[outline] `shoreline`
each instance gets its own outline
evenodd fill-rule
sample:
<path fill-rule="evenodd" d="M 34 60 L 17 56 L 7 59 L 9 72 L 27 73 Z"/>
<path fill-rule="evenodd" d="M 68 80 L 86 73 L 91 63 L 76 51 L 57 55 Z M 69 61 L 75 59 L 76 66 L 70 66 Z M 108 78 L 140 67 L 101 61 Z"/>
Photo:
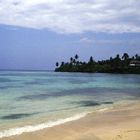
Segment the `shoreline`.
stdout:
<path fill-rule="evenodd" d="M 55 121 L 51 121 L 44 123 L 33 125 L 25 125 L 27 126 L 13 128 L 1 131 L 0 132 L 0 138 L 10 137 L 13 136 L 20 135 L 24 133 L 27 133 L 39 131 L 45 129 L 52 127 L 53 127 L 64 124 L 70 122 L 78 120 L 84 117 L 90 113 L 91 112 L 84 112 L 86 113 L 81 113 L 64 119 L 59 119 Z"/>
<path fill-rule="evenodd" d="M 104 107 L 102 106 L 101 108 L 97 108 L 91 111 L 90 109 L 90 111 L 82 112 L 78 114 L 76 114 L 72 116 L 70 116 L 66 118 L 58 118 L 57 120 L 53 121 L 51 120 L 47 122 L 35 124 L 20 126 L 7 129 L 3 130 L 0 131 L 0 139 L 2 138 L 6 138 L 18 135 L 22 135 L 24 133 L 29 133 L 43 130 L 49 128 L 53 127 L 67 123 L 82 119 L 83 118 L 90 114 L 95 113 L 103 112 L 119 106 L 123 106 L 126 105 L 131 104 L 134 102 L 129 100 L 125 101 L 127 102 L 123 101 L 119 101 L 115 103 L 114 103 L 110 106 L 104 106 Z M 135 102 L 137 102 L 136 99 Z"/>
<path fill-rule="evenodd" d="M 77 118 L 74 120 L 67 121 L 61 124 L 60 124 L 45 128 L 41 130 L 36 131 L 27 133 L 24 133 L 20 135 L 12 136 L 8 137 L 0 138 L 2 140 L 16 140 L 20 139 L 25 140 L 29 140 L 33 138 L 36 140 L 38 139 L 43 140 L 64 140 L 81 140 L 79 139 L 84 140 L 83 137 L 88 140 L 105 140 L 119 140 L 119 138 L 123 140 L 123 138 L 121 137 L 128 135 L 128 131 L 134 134 L 134 133 L 136 134 L 132 137 L 139 137 L 140 139 L 140 128 L 138 125 L 140 122 L 140 102 L 132 103 L 134 102 L 131 103 L 113 107 L 108 109 L 101 109 L 95 112 L 86 114 L 81 118 Z M 132 139 L 137 140 L 137 138 L 133 139 L 135 138 Z M 137 131 L 132 131 L 132 130 L 136 130 Z M 130 136 L 129 135 L 128 140 Z M 115 137 L 114 139 L 112 138 Z"/>

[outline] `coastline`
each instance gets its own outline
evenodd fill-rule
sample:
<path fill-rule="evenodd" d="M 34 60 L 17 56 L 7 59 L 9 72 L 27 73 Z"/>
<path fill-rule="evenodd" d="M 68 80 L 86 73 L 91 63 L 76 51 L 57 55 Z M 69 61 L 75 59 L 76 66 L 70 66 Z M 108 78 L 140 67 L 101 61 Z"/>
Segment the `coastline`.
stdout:
<path fill-rule="evenodd" d="M 106 109 L 102 109 L 96 112 L 90 113 L 86 115 L 81 118 L 69 121 L 66 122 L 59 125 L 53 126 L 52 127 L 37 131 L 28 133 L 22 133 L 24 134 L 9 137 L 1 138 L 1 140 L 31 140 L 29 139 L 40 140 L 120 140 L 118 139 L 127 140 L 133 140 L 131 139 L 138 140 L 140 137 L 140 126 L 137 124 L 140 124 L 140 103 L 139 101 L 135 103 L 133 102 L 131 103 L 118 106 L 114 106 L 113 108 Z"/>

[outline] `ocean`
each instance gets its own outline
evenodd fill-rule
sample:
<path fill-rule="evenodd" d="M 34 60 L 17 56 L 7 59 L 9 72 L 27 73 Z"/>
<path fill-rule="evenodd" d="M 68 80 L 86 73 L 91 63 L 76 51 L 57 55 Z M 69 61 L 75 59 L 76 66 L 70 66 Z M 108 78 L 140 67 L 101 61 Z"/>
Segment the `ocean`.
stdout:
<path fill-rule="evenodd" d="M 62 73 L 56 72 L 34 71 L 0 71 L 0 138 L 20 134 L 24 132 L 31 132 L 39 130 L 57 125 L 84 117 L 87 113 L 95 111 L 100 111 L 105 110 L 113 106 L 131 102 L 140 101 L 140 75 L 124 74 L 106 74 L 96 73 L 92 74 L 84 73 Z"/>

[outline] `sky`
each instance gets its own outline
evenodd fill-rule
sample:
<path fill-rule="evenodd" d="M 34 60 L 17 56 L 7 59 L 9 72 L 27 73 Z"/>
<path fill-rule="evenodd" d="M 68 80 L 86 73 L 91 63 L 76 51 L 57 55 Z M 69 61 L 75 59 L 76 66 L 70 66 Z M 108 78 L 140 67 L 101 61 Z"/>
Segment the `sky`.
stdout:
<path fill-rule="evenodd" d="M 130 56 L 135 55 L 136 53 L 140 55 L 140 0 L 94 0 L 0 0 L 0 69 L 16 69 L 39 70 L 54 70 L 56 62 L 68 61 L 71 56 L 78 54 L 80 60 L 87 61 L 91 55 L 96 60 L 106 59 L 111 56 L 115 57 L 118 52 L 121 56 L 125 52 L 129 53 Z"/>

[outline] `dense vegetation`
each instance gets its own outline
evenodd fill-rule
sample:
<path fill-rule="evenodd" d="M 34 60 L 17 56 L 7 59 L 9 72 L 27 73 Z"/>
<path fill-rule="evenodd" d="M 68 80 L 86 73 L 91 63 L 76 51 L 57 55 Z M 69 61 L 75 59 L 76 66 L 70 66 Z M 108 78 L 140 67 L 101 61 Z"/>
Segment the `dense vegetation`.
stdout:
<path fill-rule="evenodd" d="M 54 70 L 57 72 L 87 72 L 92 73 L 96 72 L 101 73 L 131 73 L 140 74 L 140 56 L 137 54 L 134 56 L 130 58 L 128 54 L 126 53 L 125 52 L 121 58 L 119 54 L 117 54 L 115 58 L 110 57 L 110 59 L 106 60 L 98 61 L 96 62 L 91 55 L 88 62 L 83 62 L 79 60 L 79 56 L 76 54 L 74 58 L 71 57 L 70 60 L 70 62 L 61 62 L 60 66 L 58 62 L 56 62 L 56 67 L 58 67 Z"/>

